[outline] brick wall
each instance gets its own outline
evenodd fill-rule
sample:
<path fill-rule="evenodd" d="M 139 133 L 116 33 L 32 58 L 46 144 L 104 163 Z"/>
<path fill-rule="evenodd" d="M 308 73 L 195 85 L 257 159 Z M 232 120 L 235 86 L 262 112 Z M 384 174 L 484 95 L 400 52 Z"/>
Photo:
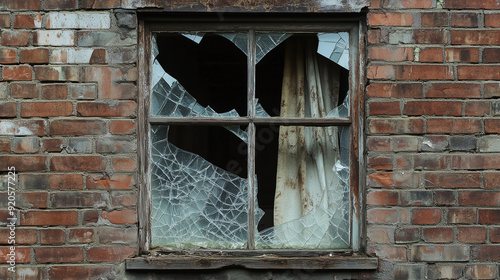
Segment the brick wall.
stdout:
<path fill-rule="evenodd" d="M 385 276 L 418 279 L 493 279 L 499 277 L 498 266 L 500 247 L 498 235 L 500 218 L 500 173 L 494 169 L 500 169 L 500 139 L 497 134 L 500 129 L 499 114 L 500 80 L 500 15 L 498 2 L 481 0 L 405 1 L 372 1 L 368 17 L 368 58 L 367 77 L 370 81 L 366 91 L 367 129 L 367 197 L 368 251 L 381 259 L 381 267 L 386 271 Z"/>
<path fill-rule="evenodd" d="M 367 252 L 380 258 L 379 270 L 371 274 L 357 274 L 352 278 L 397 279 L 492 279 L 499 277 L 500 243 L 500 173 L 494 170 L 500 168 L 500 100 L 500 12 L 497 0 L 372 0 L 368 9 L 366 117 L 367 176 L 366 180 Z M 17 273 L 18 279 L 125 279 L 124 259 L 138 254 L 137 207 L 137 145 L 136 141 L 137 87 L 137 18 L 135 8 L 140 1 L 35 0 L 21 1 L 0 0 L 0 172 L 0 224 L 5 225 L 9 215 L 7 207 L 8 166 L 16 167 Z M 0 227 L 0 278 L 8 279 L 8 227 Z"/>

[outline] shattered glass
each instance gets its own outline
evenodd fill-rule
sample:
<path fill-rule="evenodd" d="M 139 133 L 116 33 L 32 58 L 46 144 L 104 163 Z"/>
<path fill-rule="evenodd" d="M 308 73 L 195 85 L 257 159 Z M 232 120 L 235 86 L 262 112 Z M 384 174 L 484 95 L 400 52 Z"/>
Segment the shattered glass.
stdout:
<path fill-rule="evenodd" d="M 318 48 L 317 52 L 322 55 L 346 69 L 349 70 L 349 32 L 339 32 L 337 33 L 319 33 L 318 36 L 319 41 Z"/>
<path fill-rule="evenodd" d="M 280 33 L 257 33 L 256 36 L 256 64 L 268 53 L 277 46 L 294 34 Z M 218 33 L 218 35 L 222 36 L 234 43 L 237 47 L 247 55 L 248 55 L 247 47 L 248 41 L 246 34 L 226 33 Z"/>
<path fill-rule="evenodd" d="M 247 242 L 248 220 L 248 180 L 237 176 L 214 165 L 197 155 L 177 148 L 168 141 L 168 126 L 151 126 L 151 155 L 152 160 L 151 164 L 152 210 L 152 240 L 154 246 L 165 246 L 189 248 L 245 248 Z"/>
<path fill-rule="evenodd" d="M 328 248 L 333 248 L 337 249 L 349 247 L 350 241 L 349 227 L 350 221 L 350 193 L 349 174 L 350 140 L 349 127 L 339 127 L 328 130 L 338 132 L 340 146 L 338 158 L 332 168 L 334 177 L 323 196 L 320 202 L 301 217 L 260 231 L 257 235 L 256 245 L 258 249 L 272 248 L 276 249 L 295 248 L 321 249 Z M 309 127 L 305 128 L 313 131 L 319 128 Z M 335 153 L 335 151 L 323 151 L 323 153 Z M 335 138 L 335 135 L 330 135 Z"/>
<path fill-rule="evenodd" d="M 350 92 L 348 91 L 346 96 L 342 104 L 339 106 L 331 110 L 327 115 L 327 117 L 344 118 L 348 117 L 350 113 Z"/>

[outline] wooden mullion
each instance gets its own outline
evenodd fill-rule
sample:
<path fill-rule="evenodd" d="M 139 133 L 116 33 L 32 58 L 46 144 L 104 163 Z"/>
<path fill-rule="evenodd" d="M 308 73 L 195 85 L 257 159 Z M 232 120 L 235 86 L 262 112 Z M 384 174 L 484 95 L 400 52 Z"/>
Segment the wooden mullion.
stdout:
<path fill-rule="evenodd" d="M 248 249 L 255 249 L 255 198 L 255 137 L 256 131 L 255 124 L 251 121 L 250 121 L 248 128 L 248 157 L 247 155 L 248 163 L 248 172 L 249 190 L 248 197 L 249 201 L 248 208 Z M 255 78 L 256 40 L 254 31 L 250 30 L 248 33 L 248 53 L 247 78 L 248 76 L 247 85 L 247 113 L 250 119 L 251 120 L 255 118 Z"/>
<path fill-rule="evenodd" d="M 351 118 L 293 118 L 271 117 L 267 118 L 261 117 L 256 117 L 252 119 L 247 117 L 237 117 L 235 118 L 219 117 L 150 117 L 148 121 L 152 124 L 162 124 L 169 125 L 167 124 L 184 125 L 220 125 L 224 126 L 229 125 L 245 125 L 251 122 L 255 123 L 257 125 L 263 125 L 304 126 L 348 126 L 352 124 Z"/>

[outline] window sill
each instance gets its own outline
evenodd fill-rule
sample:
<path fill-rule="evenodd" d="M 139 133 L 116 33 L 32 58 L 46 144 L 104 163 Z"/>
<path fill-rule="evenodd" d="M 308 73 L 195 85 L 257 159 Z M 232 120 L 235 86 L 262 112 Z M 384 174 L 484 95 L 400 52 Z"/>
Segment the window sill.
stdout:
<path fill-rule="evenodd" d="M 378 268 L 378 259 L 374 257 L 369 257 L 362 255 L 346 255 L 335 253 L 325 255 L 279 256 L 275 254 L 264 254 L 247 256 L 209 255 L 170 254 L 155 256 L 143 256 L 132 258 L 126 260 L 126 270 L 163 270 L 218 269 L 231 266 L 237 266 L 249 269 L 318 269 L 341 270 L 348 270 L 352 269 L 361 270 L 373 270 Z"/>

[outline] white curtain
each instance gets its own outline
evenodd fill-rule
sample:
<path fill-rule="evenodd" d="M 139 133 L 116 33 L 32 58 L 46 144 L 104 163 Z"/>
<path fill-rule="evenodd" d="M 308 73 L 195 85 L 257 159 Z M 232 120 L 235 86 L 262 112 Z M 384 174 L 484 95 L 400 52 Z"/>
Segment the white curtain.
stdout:
<path fill-rule="evenodd" d="M 329 197 L 336 191 L 331 189 L 340 187 L 339 178 L 334 170 L 335 163 L 339 159 L 338 138 L 337 127 L 280 126 L 278 164 L 274 211 L 274 226 L 281 225 L 292 221 L 293 226 L 286 226 L 290 230 L 276 232 L 281 240 L 288 240 L 291 246 L 301 246 L 305 239 L 312 244 L 319 242 L 330 242 L 327 240 L 310 240 L 329 238 L 328 232 L 330 224 L 331 212 L 336 206 L 332 205 L 336 199 Z M 287 40 L 281 104 L 281 117 L 324 117 L 338 104 L 340 67 L 317 54 L 314 41 L 300 37 Z M 298 223 L 294 222 L 298 219 L 306 219 Z M 315 234 L 309 234 L 312 229 Z"/>

